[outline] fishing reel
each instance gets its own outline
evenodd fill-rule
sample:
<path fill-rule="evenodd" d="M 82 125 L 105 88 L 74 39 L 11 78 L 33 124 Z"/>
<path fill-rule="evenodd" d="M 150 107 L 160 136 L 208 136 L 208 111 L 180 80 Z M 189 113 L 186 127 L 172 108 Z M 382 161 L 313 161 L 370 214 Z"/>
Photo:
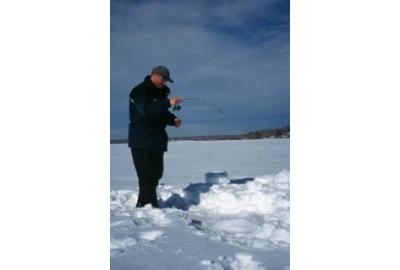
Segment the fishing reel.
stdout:
<path fill-rule="evenodd" d="M 180 111 L 182 107 L 179 105 L 175 105 L 173 108 L 174 113 L 176 111 Z"/>

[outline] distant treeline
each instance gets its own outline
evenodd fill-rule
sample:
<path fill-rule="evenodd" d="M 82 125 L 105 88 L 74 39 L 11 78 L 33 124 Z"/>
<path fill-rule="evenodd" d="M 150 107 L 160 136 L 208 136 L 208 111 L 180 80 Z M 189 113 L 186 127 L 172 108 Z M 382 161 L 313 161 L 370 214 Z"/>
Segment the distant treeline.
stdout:
<path fill-rule="evenodd" d="M 287 126 L 282 128 L 266 129 L 262 130 L 254 131 L 239 135 L 212 135 L 198 136 L 176 137 L 172 137 L 168 140 L 173 141 L 186 140 L 197 141 L 220 140 L 235 140 L 250 139 L 273 138 L 290 138 L 290 128 L 291 127 Z M 110 144 L 123 144 L 127 143 L 127 139 L 112 139 Z"/>
<path fill-rule="evenodd" d="M 269 138 L 289 138 L 290 136 L 290 127 L 289 125 L 287 126 L 282 128 L 270 129 L 261 130 L 257 131 L 253 131 L 242 135 L 245 139 L 250 139 Z"/>

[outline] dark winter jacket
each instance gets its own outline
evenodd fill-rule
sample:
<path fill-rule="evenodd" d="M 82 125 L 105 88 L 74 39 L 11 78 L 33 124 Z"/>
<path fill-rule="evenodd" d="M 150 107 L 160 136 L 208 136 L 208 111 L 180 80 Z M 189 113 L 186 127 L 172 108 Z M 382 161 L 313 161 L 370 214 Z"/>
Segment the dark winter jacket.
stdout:
<path fill-rule="evenodd" d="M 152 83 L 149 76 L 147 76 L 142 83 L 133 88 L 130 94 L 129 108 L 130 118 L 128 144 L 131 148 L 150 150 L 167 151 L 168 136 L 165 130 L 167 125 L 174 125 L 175 116 L 168 110 L 171 106 L 168 99 L 168 95 L 170 94 L 170 90 L 166 85 L 159 89 Z"/>

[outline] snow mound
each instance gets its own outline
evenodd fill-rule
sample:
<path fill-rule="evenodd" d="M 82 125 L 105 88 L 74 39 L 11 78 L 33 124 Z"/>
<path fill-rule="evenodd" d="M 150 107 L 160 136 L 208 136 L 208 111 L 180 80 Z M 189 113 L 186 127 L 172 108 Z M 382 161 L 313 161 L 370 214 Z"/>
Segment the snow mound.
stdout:
<path fill-rule="evenodd" d="M 220 256 L 217 261 L 211 260 L 204 260 L 199 263 L 205 268 L 203 269 L 212 270 L 245 270 L 243 269 L 250 270 L 266 270 L 266 268 L 262 267 L 260 263 L 254 260 L 251 255 L 242 253 L 237 253 L 234 258 L 230 257 L 226 257 Z"/>
<path fill-rule="evenodd" d="M 237 214 L 242 212 L 265 214 L 271 214 L 284 207 L 289 207 L 289 172 L 284 171 L 274 176 L 269 176 L 256 178 L 243 184 L 218 185 L 214 185 L 210 187 L 209 191 L 200 194 L 199 203 L 196 207 L 197 209 L 218 214 Z"/>
<path fill-rule="evenodd" d="M 290 242 L 290 232 L 289 171 L 283 171 L 276 175 L 261 176 L 249 181 L 239 184 L 219 185 L 211 185 L 207 191 L 199 192 L 198 204 L 191 206 L 190 211 L 195 214 L 201 222 L 195 226 L 200 231 L 207 231 L 210 240 L 227 242 L 242 247 L 260 249 L 273 249 L 277 247 L 288 247 Z"/>

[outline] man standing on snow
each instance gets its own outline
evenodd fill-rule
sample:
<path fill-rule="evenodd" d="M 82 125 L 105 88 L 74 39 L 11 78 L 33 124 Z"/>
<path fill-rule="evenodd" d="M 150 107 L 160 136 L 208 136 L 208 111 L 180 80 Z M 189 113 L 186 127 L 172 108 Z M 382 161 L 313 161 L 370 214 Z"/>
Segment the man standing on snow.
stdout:
<path fill-rule="evenodd" d="M 164 66 L 155 66 L 150 75 L 146 76 L 143 82 L 134 87 L 130 93 L 130 97 L 129 110 L 130 118 L 128 142 L 139 181 L 139 195 L 136 207 L 142 207 L 150 202 L 153 207 L 158 207 L 156 189 L 163 174 L 163 160 L 164 152 L 167 151 L 168 136 L 165 130 L 167 125 L 178 127 L 181 125 L 181 120 L 169 111 L 170 106 L 175 106 L 181 103 L 182 99 L 178 97 L 168 98 L 171 90 L 165 85 L 166 81 L 173 82 L 170 76 L 169 70 Z"/>

